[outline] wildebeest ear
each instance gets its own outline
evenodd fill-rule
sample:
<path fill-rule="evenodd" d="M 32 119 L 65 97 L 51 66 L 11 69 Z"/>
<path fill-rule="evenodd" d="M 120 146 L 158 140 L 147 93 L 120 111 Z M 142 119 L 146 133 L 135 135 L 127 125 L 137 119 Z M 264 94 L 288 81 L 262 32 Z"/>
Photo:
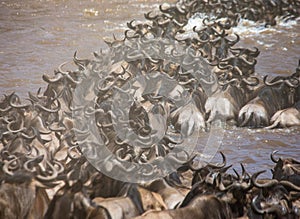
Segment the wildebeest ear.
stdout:
<path fill-rule="evenodd" d="M 165 181 L 171 186 L 178 186 L 182 185 L 182 183 L 177 172 L 172 172 L 172 173 L 165 177 Z"/>

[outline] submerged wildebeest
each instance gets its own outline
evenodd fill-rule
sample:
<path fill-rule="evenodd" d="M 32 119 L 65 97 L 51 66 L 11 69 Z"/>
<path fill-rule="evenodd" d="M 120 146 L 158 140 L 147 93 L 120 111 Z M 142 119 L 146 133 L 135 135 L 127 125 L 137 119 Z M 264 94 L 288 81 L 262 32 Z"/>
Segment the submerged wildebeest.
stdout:
<path fill-rule="evenodd" d="M 259 54 L 258 50 L 254 51 L 248 49 L 237 52 L 236 51 L 237 49 L 231 51 L 235 55 L 219 61 L 217 68 L 215 68 L 215 73 L 218 75 L 220 88 L 208 98 L 205 104 L 205 109 L 208 117 L 207 124 L 217 119 L 223 120 L 224 122 L 231 120 L 236 121 L 241 107 L 245 105 L 254 95 L 254 91 L 260 80 L 255 76 L 251 75 L 254 73 L 254 67 L 256 62 L 255 57 Z"/>
<path fill-rule="evenodd" d="M 255 98 L 250 101 L 240 110 L 238 120 L 239 126 L 262 127 L 270 125 L 270 120 L 275 121 L 278 117 L 279 112 L 277 115 L 274 115 L 276 112 L 293 106 L 299 97 L 298 95 L 299 89 L 299 78 L 296 73 L 290 76 L 286 77 L 276 77 L 270 82 L 267 81 L 267 76 L 264 77 L 264 83 L 256 92 Z M 288 124 L 290 121 L 284 121 L 284 124 Z M 279 124 L 279 121 L 275 122 Z M 273 115 L 275 116 L 272 118 Z"/>

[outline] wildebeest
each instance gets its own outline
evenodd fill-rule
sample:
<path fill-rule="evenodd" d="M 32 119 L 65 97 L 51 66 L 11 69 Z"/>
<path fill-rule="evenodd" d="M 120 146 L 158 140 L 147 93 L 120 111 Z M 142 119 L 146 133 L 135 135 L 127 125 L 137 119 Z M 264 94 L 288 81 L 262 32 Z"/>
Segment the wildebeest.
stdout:
<path fill-rule="evenodd" d="M 300 85 L 299 85 L 294 89 L 296 90 L 291 90 L 295 93 L 294 98 L 294 105 L 288 108 L 277 111 L 272 117 L 270 121 L 271 125 L 266 128 L 270 128 L 283 127 L 283 128 L 293 126 L 299 126 L 300 124 Z M 296 71 L 293 75 L 298 82 L 300 78 L 300 59 L 298 65 L 296 69 Z"/>
<path fill-rule="evenodd" d="M 40 183 L 34 179 L 32 175 L 27 173 L 22 173 L 20 171 L 11 176 L 1 176 L 0 195 L 0 217 L 9 219 L 26 218 L 43 218 L 48 208 L 49 198 L 45 190 L 45 186 Z"/>
<path fill-rule="evenodd" d="M 272 128 L 280 127 L 284 128 L 294 126 L 300 126 L 300 101 L 296 102 L 293 107 L 291 107 L 281 110 L 278 111 L 271 117 L 270 122 L 271 125 L 265 128 L 271 129 Z"/>
<path fill-rule="evenodd" d="M 161 195 L 161 196 L 163 200 L 166 205 L 167 209 L 173 209 L 183 201 L 185 195 L 180 192 L 175 188 L 170 186 L 164 179 L 160 179 L 162 180 L 157 180 L 153 182 L 148 186 L 146 187 L 151 191 L 153 191 Z"/>
<path fill-rule="evenodd" d="M 248 49 L 234 48 L 227 48 L 231 51 L 232 55 L 225 58 L 221 59 L 214 69 L 214 73 L 218 76 L 220 88 L 208 98 L 205 104 L 205 109 L 208 116 L 207 122 L 209 123 L 215 120 L 220 119 L 226 121 L 230 120 L 237 121 L 238 113 L 243 105 L 253 97 L 253 92 L 260 80 L 255 76 L 253 76 L 256 62 L 256 58 L 259 53 L 259 49 L 252 50 Z"/>
<path fill-rule="evenodd" d="M 264 77 L 264 84 L 256 92 L 256 97 L 250 101 L 240 110 L 238 120 L 239 125 L 242 126 L 260 127 L 269 125 L 271 117 L 278 111 L 293 106 L 295 99 L 295 90 L 299 85 L 299 80 L 292 75 L 288 77 L 278 77 L 274 78 L 271 82 L 267 82 L 267 76 Z"/>
<path fill-rule="evenodd" d="M 300 161 L 295 160 L 297 159 L 289 158 L 281 158 L 281 157 L 277 159 L 275 158 L 275 154 L 279 151 L 273 151 L 271 155 L 271 160 L 276 164 L 272 171 L 273 173 L 273 178 L 279 180 L 286 180 L 290 181 L 295 184 L 295 185 L 300 186 L 300 175 L 299 177 L 300 171 Z"/>
<path fill-rule="evenodd" d="M 221 165 L 207 165 L 201 168 L 189 167 L 190 177 L 185 178 L 185 184 L 189 185 L 183 188 L 164 179 L 158 180 L 147 186 L 129 184 L 103 176 L 95 170 L 91 170 L 83 158 L 79 144 L 83 142 L 89 130 L 77 130 L 78 135 L 74 135 L 74 122 L 88 120 L 95 116 L 98 130 L 109 147 L 121 159 L 128 161 L 137 161 L 128 152 L 134 151 L 126 140 L 117 138 L 113 130 L 113 112 L 109 101 L 100 109 L 101 103 L 110 98 L 115 91 L 127 92 L 123 85 L 139 74 L 148 76 L 152 73 L 164 75 L 179 86 L 163 96 L 158 92 L 167 86 L 161 80 L 151 79 L 158 89 L 150 94 L 136 95 L 135 101 L 142 101 L 131 105 L 129 116 L 128 125 L 147 142 L 147 134 L 152 133 L 152 138 L 157 132 L 161 138 L 170 126 L 184 136 L 188 136 L 195 130 L 205 127 L 204 102 L 209 122 L 218 118 L 235 119 L 240 108 L 250 97 L 251 86 L 256 86 L 258 80 L 252 76 L 259 51 L 240 48 L 232 48 L 239 40 L 237 33 L 232 41 L 228 36 L 231 27 L 236 25 L 239 16 L 255 20 L 263 20 L 270 24 L 274 24 L 277 13 L 287 15 L 299 13 L 299 3 L 295 1 L 267 1 L 257 0 L 252 2 L 248 0 L 234 1 L 179 1 L 174 5 L 164 4 L 159 7 L 159 15 L 145 14 L 148 24 L 129 22 L 124 39 L 107 42 L 111 51 L 111 56 L 107 57 L 105 53 L 95 54 L 95 60 L 79 60 L 75 54 L 73 60 L 78 69 L 74 71 L 63 71 L 65 63 L 58 67 L 54 76 L 43 75 L 43 79 L 49 85 L 43 94 L 40 89 L 36 95 L 29 93 L 29 99 L 22 100 L 15 94 L 7 95 L 0 104 L 0 218 L 118 218 L 134 217 L 148 211 L 140 218 L 229 218 L 237 216 L 244 216 L 251 206 L 259 217 L 272 216 L 284 217 L 287 210 L 299 217 L 299 162 L 295 160 L 271 158 L 276 162 L 273 173 L 273 179 L 267 180 L 263 183 L 258 180 L 249 180 L 249 174 L 243 171 L 242 176 L 225 173 L 231 166 L 225 167 L 225 158 Z M 296 80 L 282 79 L 275 79 L 257 91 L 258 99 L 252 100 L 254 104 L 262 103 L 273 123 L 269 128 L 279 125 L 286 126 L 299 124 L 299 102 L 292 108 L 282 109 L 292 105 L 299 97 L 290 95 L 288 88 L 292 90 L 298 86 L 297 76 Z M 219 17 L 230 16 L 225 22 L 218 21 L 208 24 L 207 19 L 203 19 L 204 29 L 197 31 L 199 39 L 178 41 L 176 35 L 181 33 L 189 18 L 196 12 L 209 12 Z M 199 70 L 201 69 L 200 56 L 206 57 L 211 65 L 217 66 L 220 89 L 207 100 L 207 95 L 199 84 L 201 79 L 208 86 L 212 85 Z M 96 109 L 86 106 L 72 106 L 74 88 L 81 86 L 84 78 L 90 78 L 89 87 L 82 92 L 87 95 L 87 99 L 96 96 Z M 152 156 L 164 156 L 178 141 L 170 135 L 163 138 L 161 144 L 152 148 Z M 184 51 L 178 52 L 173 44 L 183 43 Z M 268 101 L 279 92 L 280 100 Z M 154 120 L 157 114 L 164 118 L 160 122 Z M 151 56 L 153 51 L 158 51 L 159 58 Z M 167 43 L 157 44 L 167 38 L 171 40 Z M 147 88 L 147 83 L 139 84 L 142 89 Z M 75 116 L 82 107 L 84 114 Z M 255 127 L 261 123 L 254 118 Z M 244 124 L 253 119 L 249 115 L 249 121 L 245 118 Z M 123 101 L 128 102 L 128 92 Z M 190 185 L 196 186 L 189 193 Z M 105 72 L 112 63 L 112 68 Z M 252 115 L 260 114 L 259 110 Z M 285 5 L 280 10 L 279 5 Z M 158 42 L 152 39 L 158 37 Z M 182 104 L 177 108 L 176 103 Z M 161 150 L 169 146 L 168 150 Z M 258 190 L 263 192 L 257 195 Z"/>
<path fill-rule="evenodd" d="M 249 212 L 250 219 L 260 217 L 256 215 L 263 215 L 268 218 L 297 218 L 300 216 L 299 211 L 299 207 L 296 201 L 299 197 L 300 188 L 291 182 L 284 180 L 279 181 L 276 179 L 268 179 L 258 180 L 257 177 L 265 171 L 261 171 L 254 174 L 251 178 L 251 180 L 255 187 L 258 188 L 258 191 L 254 190 L 252 194 L 253 196 L 251 203 L 252 211 Z"/>
<path fill-rule="evenodd" d="M 208 218 L 215 219 L 226 219 L 231 218 L 231 211 L 228 205 L 223 201 L 219 199 L 213 195 L 208 196 L 204 195 L 205 196 L 198 196 L 191 200 L 189 204 L 185 207 L 172 210 L 157 211 L 147 212 L 143 215 L 135 218 L 138 219 L 170 219 L 195 218 L 204 219 Z"/>

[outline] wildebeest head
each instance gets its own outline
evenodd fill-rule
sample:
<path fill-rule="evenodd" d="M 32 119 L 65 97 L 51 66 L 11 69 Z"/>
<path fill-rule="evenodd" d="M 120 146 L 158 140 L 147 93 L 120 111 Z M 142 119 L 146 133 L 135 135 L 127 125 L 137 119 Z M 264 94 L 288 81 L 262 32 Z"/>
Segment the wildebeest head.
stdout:
<path fill-rule="evenodd" d="M 269 216 L 271 218 L 298 218 L 293 216 L 299 216 L 299 209 L 293 205 L 294 199 L 292 194 L 296 193 L 296 194 L 300 191 L 300 187 L 299 187 L 292 183 L 288 181 L 284 180 L 280 181 L 275 179 L 269 179 L 257 180 L 257 176 L 266 171 L 261 171 L 254 174 L 251 178 L 251 180 L 254 186 L 259 189 L 257 194 L 253 197 L 252 202 L 252 208 L 254 212 L 249 212 L 253 214 L 252 217 L 256 214 Z"/>
<path fill-rule="evenodd" d="M 286 159 L 280 158 L 276 159 L 275 157 L 275 153 L 279 152 L 277 151 L 275 151 L 271 153 L 271 160 L 275 163 L 276 163 L 275 167 L 273 169 L 273 179 L 282 180 L 288 180 L 299 186 L 300 184 L 300 176 L 299 178 L 300 170 L 300 161 L 298 161 L 292 158 L 284 158 Z"/>
<path fill-rule="evenodd" d="M 267 76 L 265 76 L 264 79 L 264 83 L 266 86 L 262 88 L 258 95 L 259 99 L 260 97 L 265 104 L 266 102 L 266 108 L 269 113 L 269 115 L 273 115 L 276 111 L 289 107 L 293 105 L 295 100 L 295 88 L 297 88 L 299 84 L 298 80 L 292 77 L 276 77 L 270 82 L 267 81 Z"/>
<path fill-rule="evenodd" d="M 27 173 L 23 171 L 17 171 L 11 176 L 1 176 L 0 203 L 0 218 L 42 218 L 47 209 L 49 200 L 47 195 L 44 189 L 40 183 L 34 179 L 32 173 Z"/>

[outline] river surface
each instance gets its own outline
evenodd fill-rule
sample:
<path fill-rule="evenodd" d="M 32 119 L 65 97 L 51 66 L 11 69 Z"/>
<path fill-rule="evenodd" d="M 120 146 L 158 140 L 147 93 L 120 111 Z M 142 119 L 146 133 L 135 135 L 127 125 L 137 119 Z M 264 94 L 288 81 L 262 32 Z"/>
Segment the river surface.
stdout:
<path fill-rule="evenodd" d="M 135 0 L 131 1 L 117 0 L 88 0 L 84 1 L 72 0 L 5 0 L 0 2 L 0 95 L 16 91 L 18 95 L 24 98 L 29 91 L 34 92 L 40 87 L 45 88 L 46 84 L 42 80 L 42 75 L 46 73 L 52 75 L 54 70 L 62 63 L 66 61 L 72 61 L 73 54 L 76 50 L 79 58 L 91 58 L 93 52 L 107 47 L 102 39 L 111 39 L 113 34 L 120 38 L 123 34 L 127 22 L 133 19 L 144 20 L 143 13 L 153 10 L 157 10 L 159 4 L 165 2 L 161 0 Z M 268 157 L 273 150 L 279 150 L 279 155 L 300 158 L 300 128 L 279 129 L 268 131 L 261 129 L 255 130 L 230 127 L 226 129 L 219 149 L 223 151 L 228 159 L 228 163 L 239 169 L 239 163 L 244 163 L 249 173 L 264 169 L 269 169 L 274 165 Z M 241 40 L 238 45 L 250 47 L 255 46 L 261 50 L 256 67 L 257 74 L 261 76 L 268 74 L 272 76 L 279 75 L 286 75 L 294 72 L 300 58 L 300 20 L 286 23 L 281 22 L 275 27 L 266 29 L 260 24 L 243 21 L 234 31 L 240 34 Z M 220 156 L 216 156 L 214 160 L 219 161 Z"/>

